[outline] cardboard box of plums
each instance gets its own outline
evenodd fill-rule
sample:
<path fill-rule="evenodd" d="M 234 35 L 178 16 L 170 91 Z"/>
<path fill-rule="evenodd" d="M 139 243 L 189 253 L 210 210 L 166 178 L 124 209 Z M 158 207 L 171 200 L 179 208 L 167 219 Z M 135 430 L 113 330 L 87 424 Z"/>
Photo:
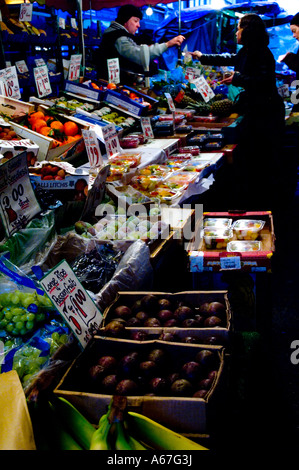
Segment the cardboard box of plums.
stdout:
<path fill-rule="evenodd" d="M 216 345 L 177 344 L 156 340 L 140 342 L 103 337 L 94 337 L 87 345 L 83 352 L 76 358 L 64 375 L 54 391 L 55 394 L 69 400 L 87 419 L 96 424 L 105 412 L 113 396 L 127 396 L 127 410 L 139 412 L 167 427 L 186 436 L 209 436 L 212 422 L 210 418 L 220 406 L 225 409 L 225 369 L 224 348 Z"/>

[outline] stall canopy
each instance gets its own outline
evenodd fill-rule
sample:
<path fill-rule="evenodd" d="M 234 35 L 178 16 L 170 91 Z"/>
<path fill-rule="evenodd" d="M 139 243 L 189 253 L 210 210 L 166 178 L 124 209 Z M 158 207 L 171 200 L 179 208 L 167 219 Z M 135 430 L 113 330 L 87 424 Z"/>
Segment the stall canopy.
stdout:
<path fill-rule="evenodd" d="M 88 10 L 92 9 L 95 10 L 100 10 L 106 8 L 111 8 L 118 7 L 125 4 L 132 4 L 138 7 L 141 7 L 147 5 L 151 5 L 151 6 L 159 4 L 176 3 L 172 0 L 82 0 L 82 10 Z M 76 8 L 76 2 L 73 0 L 46 0 L 46 6 L 52 7 L 66 11 L 72 12 Z"/>

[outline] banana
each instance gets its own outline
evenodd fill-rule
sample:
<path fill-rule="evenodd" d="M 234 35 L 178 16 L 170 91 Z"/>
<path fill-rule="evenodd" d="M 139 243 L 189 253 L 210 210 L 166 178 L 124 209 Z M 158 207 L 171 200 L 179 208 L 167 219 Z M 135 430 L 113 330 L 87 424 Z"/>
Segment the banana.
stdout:
<path fill-rule="evenodd" d="M 104 414 L 101 418 L 99 422 L 99 426 L 97 430 L 94 432 L 92 437 L 90 446 L 90 450 L 110 450 L 111 446 L 109 440 L 109 436 L 111 428 L 111 424 L 109 420 L 108 419 L 108 415 Z"/>
<path fill-rule="evenodd" d="M 149 448 L 146 448 L 143 444 L 133 437 L 134 436 L 129 435 L 129 440 L 132 450 L 149 450 Z"/>
<path fill-rule="evenodd" d="M 134 449 L 131 442 L 130 443 L 130 439 L 125 430 L 123 421 L 117 421 L 113 423 L 114 427 L 115 438 L 115 442 L 114 444 L 115 450 L 134 450 Z"/>
<path fill-rule="evenodd" d="M 44 34 L 42 35 L 47 36 L 47 34 L 45 30 L 41 29 L 39 29 L 40 34 Z"/>
<path fill-rule="evenodd" d="M 51 438 L 53 439 L 53 443 L 49 443 L 50 449 L 57 450 L 84 450 L 79 444 L 68 432 L 62 424 L 61 421 L 51 403 L 49 403 L 49 411 L 50 415 L 48 417 L 51 425 L 53 429 Z"/>
<path fill-rule="evenodd" d="M 62 397 L 58 397 L 57 400 L 53 401 L 52 404 L 54 408 L 62 420 L 67 430 L 75 439 L 80 445 L 83 449 L 88 450 L 90 449 L 91 442 L 95 429 L 91 423 L 68 401 Z"/>
<path fill-rule="evenodd" d="M 208 450 L 208 449 L 197 443 L 173 431 L 143 415 L 128 410 L 128 416 L 127 420 L 130 432 L 133 436 L 137 436 L 145 445 L 157 450 Z"/>

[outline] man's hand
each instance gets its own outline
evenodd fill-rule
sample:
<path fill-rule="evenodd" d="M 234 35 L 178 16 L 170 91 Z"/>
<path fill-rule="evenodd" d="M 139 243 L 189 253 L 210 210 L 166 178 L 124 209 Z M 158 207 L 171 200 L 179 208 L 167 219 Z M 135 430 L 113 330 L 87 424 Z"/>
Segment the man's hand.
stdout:
<path fill-rule="evenodd" d="M 234 72 L 233 72 L 228 76 L 224 78 L 224 79 L 219 82 L 219 84 L 223 84 L 227 85 L 231 84 L 232 80 L 233 80 Z"/>
<path fill-rule="evenodd" d="M 180 46 L 185 39 L 185 37 L 181 35 L 178 35 L 167 42 L 166 44 L 168 48 L 172 47 L 176 45 L 176 46 Z"/>
<path fill-rule="evenodd" d="M 188 53 L 192 54 L 190 55 L 196 59 L 200 59 L 201 55 L 202 57 L 202 52 L 201 52 L 197 50 L 196 51 L 190 52 Z"/>

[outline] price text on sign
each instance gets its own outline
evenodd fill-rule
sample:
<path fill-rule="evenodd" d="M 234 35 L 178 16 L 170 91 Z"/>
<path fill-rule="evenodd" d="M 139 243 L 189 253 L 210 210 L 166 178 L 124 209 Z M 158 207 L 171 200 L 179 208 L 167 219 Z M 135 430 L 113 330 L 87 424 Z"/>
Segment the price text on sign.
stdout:
<path fill-rule="evenodd" d="M 16 67 L 19 73 L 27 73 L 29 71 L 26 63 L 24 60 L 19 61 L 15 62 Z"/>
<path fill-rule="evenodd" d="M 56 308 L 64 318 L 84 348 L 88 342 L 99 327 L 102 320 L 102 315 L 66 261 L 64 260 L 40 280 L 41 285 L 45 292 L 49 297 Z"/>
<path fill-rule="evenodd" d="M 33 69 L 34 73 L 34 77 L 38 94 L 38 97 L 41 98 L 48 95 L 52 93 L 52 90 L 50 82 L 48 73 L 48 69 L 46 65 L 42 66 L 40 66 Z"/>
<path fill-rule="evenodd" d="M 103 165 L 103 159 L 101 153 L 97 136 L 95 132 L 96 131 L 82 129 L 82 133 L 90 165 L 91 168 L 95 168 L 99 167 Z"/>
<path fill-rule="evenodd" d="M 20 91 L 18 78 L 17 71 L 15 66 L 11 66 L 4 69 L 0 70 L 0 77 L 2 94 L 10 98 L 19 99 L 21 98 L 21 94 Z"/>
<path fill-rule="evenodd" d="M 175 106 L 172 98 L 170 94 L 171 93 L 165 93 L 165 97 L 167 98 L 168 104 L 170 111 L 175 112 Z"/>
<path fill-rule="evenodd" d="M 68 78 L 70 81 L 74 81 L 79 79 L 80 77 L 80 71 L 82 56 L 81 54 L 75 54 L 77 55 L 72 55 L 71 58 L 69 67 L 69 71 Z"/>
<path fill-rule="evenodd" d="M 121 150 L 118 136 L 115 127 L 116 126 L 112 123 L 102 128 L 102 133 L 107 152 L 108 157 L 114 156 L 115 155 L 122 152 L 121 151 Z"/>
<path fill-rule="evenodd" d="M 141 120 L 141 124 L 143 131 L 144 136 L 147 138 L 154 138 L 153 129 L 152 131 L 151 121 L 149 117 L 142 117 Z"/>
<path fill-rule="evenodd" d="M 107 59 L 108 77 L 109 77 L 108 81 L 116 84 L 120 82 L 120 72 L 119 59 L 117 58 Z"/>
<path fill-rule="evenodd" d="M 22 4 L 21 4 L 19 16 L 19 21 L 32 21 L 32 12 L 33 6 L 32 4 L 24 3 Z"/>
<path fill-rule="evenodd" d="M 203 76 L 200 76 L 192 81 L 192 83 L 195 87 L 197 92 L 199 92 L 202 96 L 205 102 L 209 102 L 208 101 L 215 96 L 214 92 L 207 82 Z"/>
<path fill-rule="evenodd" d="M 36 199 L 29 177 L 27 162 L 27 154 L 25 150 L 4 163 L 0 167 L 0 213 L 4 228 L 8 236 L 25 227 L 29 221 L 41 211 L 40 207 Z"/>

